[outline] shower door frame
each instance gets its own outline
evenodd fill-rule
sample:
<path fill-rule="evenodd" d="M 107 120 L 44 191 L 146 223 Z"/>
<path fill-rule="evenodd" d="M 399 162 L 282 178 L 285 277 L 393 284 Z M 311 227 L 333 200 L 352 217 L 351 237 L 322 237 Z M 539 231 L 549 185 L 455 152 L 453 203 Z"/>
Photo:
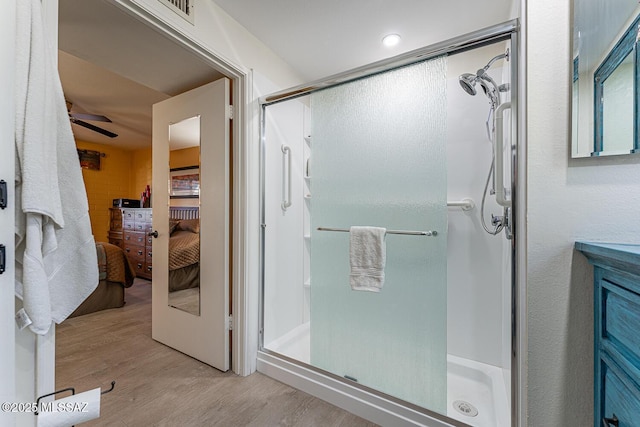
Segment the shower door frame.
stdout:
<path fill-rule="evenodd" d="M 512 226 L 511 249 L 511 395 L 510 405 L 511 427 L 521 426 L 521 411 L 526 410 L 523 403 L 526 399 L 524 368 L 526 357 L 523 338 L 526 327 L 526 263 L 525 252 L 526 172 L 525 139 L 522 131 L 525 117 L 521 114 L 519 101 L 524 95 L 519 68 L 522 63 L 520 54 L 519 21 L 515 19 L 441 42 L 322 79 L 271 94 L 260 98 L 260 222 L 261 226 L 260 245 L 260 276 L 258 370 L 281 381 L 315 395 L 365 418 L 380 417 L 391 422 L 396 417 L 430 423 L 435 426 L 464 425 L 453 419 L 386 394 L 352 382 L 331 373 L 264 348 L 265 240 L 265 191 L 266 108 L 270 105 L 309 95 L 314 92 L 441 56 L 460 53 L 503 41 L 510 43 L 511 115 L 512 119 L 511 138 L 515 143 L 511 161 Z M 368 407 L 362 401 L 369 397 L 380 398 L 382 412 Z M 344 403 L 345 395 L 354 396 L 359 401 L 353 405 Z M 323 378 L 331 381 L 332 385 L 322 385 Z"/>

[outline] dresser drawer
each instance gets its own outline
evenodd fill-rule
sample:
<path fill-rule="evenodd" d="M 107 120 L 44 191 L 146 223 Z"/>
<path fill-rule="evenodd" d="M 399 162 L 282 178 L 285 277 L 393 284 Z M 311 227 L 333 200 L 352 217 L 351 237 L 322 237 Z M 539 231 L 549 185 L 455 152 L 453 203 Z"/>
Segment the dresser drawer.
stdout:
<path fill-rule="evenodd" d="M 122 209 L 122 215 L 123 219 L 126 223 L 126 221 L 134 222 L 135 220 L 135 209 Z"/>
<path fill-rule="evenodd" d="M 130 245 L 145 246 L 146 238 L 146 233 L 142 232 L 133 231 L 125 230 L 123 234 L 123 239 L 125 244 Z"/>
<path fill-rule="evenodd" d="M 146 212 L 146 222 L 150 224 L 152 223 L 153 213 L 151 209 Z"/>
<path fill-rule="evenodd" d="M 152 264 L 152 252 L 151 248 L 147 248 L 146 251 L 145 261 L 149 264 Z"/>
<path fill-rule="evenodd" d="M 146 222 L 136 222 L 135 225 L 135 231 L 139 232 L 143 232 L 143 233 L 147 231 L 149 227 Z"/>
<path fill-rule="evenodd" d="M 140 210 L 136 210 L 135 212 L 134 210 L 134 215 L 135 221 L 136 223 L 141 222 L 141 223 L 146 222 L 146 211 Z"/>
<path fill-rule="evenodd" d="M 602 315 L 601 338 L 603 347 L 610 349 L 625 359 L 625 363 L 635 365 L 636 369 L 640 369 L 640 341 L 637 336 L 640 329 L 640 295 L 619 286 L 606 279 L 601 280 Z"/>
<path fill-rule="evenodd" d="M 144 246 L 139 246 L 129 245 L 125 243 L 124 248 L 125 252 L 132 262 L 137 261 L 145 262 L 146 257 L 145 250 Z"/>
<path fill-rule="evenodd" d="M 629 377 L 613 362 L 607 359 L 603 359 L 601 370 L 602 379 L 601 396 L 601 407 L 599 412 L 602 418 L 612 418 L 614 415 L 619 421 L 619 427 L 626 427 L 637 426 L 640 419 L 640 390 L 637 383 Z M 604 422 L 600 419 L 595 421 L 595 425 L 602 426 Z"/>
<path fill-rule="evenodd" d="M 136 261 L 132 261 L 132 265 L 136 274 L 136 276 L 145 275 L 146 275 L 146 265 L 144 261 L 140 261 L 134 260 Z"/>
<path fill-rule="evenodd" d="M 135 222 L 132 220 L 125 220 L 123 223 L 123 230 L 126 231 L 126 230 L 135 231 Z"/>

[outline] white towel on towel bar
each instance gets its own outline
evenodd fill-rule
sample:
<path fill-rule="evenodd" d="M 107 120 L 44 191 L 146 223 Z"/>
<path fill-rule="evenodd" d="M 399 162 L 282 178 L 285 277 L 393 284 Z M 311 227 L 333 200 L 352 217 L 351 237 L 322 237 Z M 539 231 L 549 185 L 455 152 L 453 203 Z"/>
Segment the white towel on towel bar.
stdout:
<path fill-rule="evenodd" d="M 386 262 L 386 245 L 385 241 L 386 229 L 377 227 L 354 226 L 350 228 L 350 264 L 351 268 L 350 277 L 350 285 L 353 290 L 358 290 L 374 292 L 379 292 L 384 284 L 385 275 L 384 270 Z"/>

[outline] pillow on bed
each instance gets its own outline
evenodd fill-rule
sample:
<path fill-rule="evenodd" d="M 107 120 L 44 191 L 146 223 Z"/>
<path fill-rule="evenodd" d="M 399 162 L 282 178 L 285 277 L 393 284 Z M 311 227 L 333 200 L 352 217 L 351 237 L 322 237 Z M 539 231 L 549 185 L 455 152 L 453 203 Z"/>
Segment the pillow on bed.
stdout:
<path fill-rule="evenodd" d="M 199 233 L 200 226 L 199 221 L 199 219 L 191 219 L 187 220 L 181 220 L 178 224 L 177 228 L 175 229 L 180 230 L 189 231 L 193 233 Z"/>
<path fill-rule="evenodd" d="M 170 220 L 169 223 L 169 233 L 171 236 L 176 229 L 180 221 L 176 220 Z"/>

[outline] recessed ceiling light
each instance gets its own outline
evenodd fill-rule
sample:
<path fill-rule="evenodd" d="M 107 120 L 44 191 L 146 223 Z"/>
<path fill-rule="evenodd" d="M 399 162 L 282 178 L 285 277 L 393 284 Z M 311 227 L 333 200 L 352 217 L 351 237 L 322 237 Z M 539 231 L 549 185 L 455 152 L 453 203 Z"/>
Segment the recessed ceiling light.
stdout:
<path fill-rule="evenodd" d="M 390 34 L 383 37 L 382 42 L 385 46 L 390 47 L 397 45 L 400 41 L 401 39 L 400 35 L 396 34 Z"/>

